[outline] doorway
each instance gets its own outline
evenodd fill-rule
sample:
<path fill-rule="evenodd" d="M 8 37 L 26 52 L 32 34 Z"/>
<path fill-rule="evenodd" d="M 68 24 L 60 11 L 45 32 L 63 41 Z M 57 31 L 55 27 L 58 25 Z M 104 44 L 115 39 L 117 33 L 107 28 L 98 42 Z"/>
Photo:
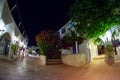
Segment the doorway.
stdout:
<path fill-rule="evenodd" d="M 98 55 L 101 55 L 105 54 L 105 46 L 103 45 L 98 45 Z"/>

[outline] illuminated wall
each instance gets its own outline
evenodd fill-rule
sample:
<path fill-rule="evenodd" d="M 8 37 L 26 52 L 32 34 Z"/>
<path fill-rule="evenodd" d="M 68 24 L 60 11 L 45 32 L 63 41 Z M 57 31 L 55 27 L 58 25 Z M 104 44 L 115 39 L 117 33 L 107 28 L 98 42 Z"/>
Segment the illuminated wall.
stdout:
<path fill-rule="evenodd" d="M 112 35 L 114 31 L 119 29 L 120 27 L 119 25 L 116 25 L 112 27 L 107 31 L 106 32 L 104 36 L 100 36 L 100 37 L 103 41 L 104 43 L 109 42 L 111 42 L 112 38 Z"/>
<path fill-rule="evenodd" d="M 11 10 L 10 12 L 8 4 L 6 0 L 0 0 L 0 39 L 3 35 L 3 38 L 5 36 L 7 40 L 7 37 L 9 37 L 9 40 L 11 44 L 14 43 L 18 42 L 20 47 L 27 47 L 27 43 L 25 39 L 20 31 L 17 26 L 11 14 Z M 9 35 L 4 35 L 7 33 Z M 10 50 L 11 52 L 11 49 Z"/>

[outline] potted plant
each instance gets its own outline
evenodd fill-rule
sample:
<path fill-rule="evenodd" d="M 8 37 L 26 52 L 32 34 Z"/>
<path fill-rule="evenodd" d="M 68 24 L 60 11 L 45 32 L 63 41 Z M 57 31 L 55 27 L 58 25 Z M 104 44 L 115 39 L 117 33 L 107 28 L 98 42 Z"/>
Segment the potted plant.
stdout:
<path fill-rule="evenodd" d="M 11 46 L 11 53 L 10 58 L 14 58 L 17 57 L 17 54 L 19 47 L 17 44 L 12 43 Z"/>
<path fill-rule="evenodd" d="M 60 50 L 62 45 L 60 38 L 58 34 L 53 32 L 52 30 L 47 30 L 49 31 L 43 31 L 36 36 L 36 40 L 40 51 L 40 55 L 45 56 L 46 56 L 47 62 L 46 60 L 46 64 L 51 64 L 55 62 L 57 63 L 58 60 L 61 60 L 61 54 Z"/>
<path fill-rule="evenodd" d="M 111 44 L 107 44 L 105 48 L 105 60 L 107 64 L 112 65 L 114 62 L 114 53 L 113 46 Z"/>
<path fill-rule="evenodd" d="M 40 64 L 42 65 L 46 65 L 46 55 L 47 53 L 50 49 L 50 45 L 46 39 L 46 35 L 43 35 L 43 31 L 42 33 L 38 34 L 36 37 L 37 44 L 39 48 L 40 52 L 39 55 L 40 53 Z"/>

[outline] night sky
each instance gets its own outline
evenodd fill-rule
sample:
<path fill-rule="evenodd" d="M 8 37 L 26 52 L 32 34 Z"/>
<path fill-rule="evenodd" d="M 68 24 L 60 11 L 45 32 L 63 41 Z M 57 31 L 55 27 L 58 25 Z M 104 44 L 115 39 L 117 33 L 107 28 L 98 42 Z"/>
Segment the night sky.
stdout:
<path fill-rule="evenodd" d="M 29 39 L 29 45 L 36 45 L 35 38 L 36 35 L 42 31 L 40 30 L 46 30 L 50 29 L 51 30 L 58 31 L 62 26 L 69 21 L 69 18 L 67 14 L 69 10 L 69 6 L 74 3 L 74 0 L 17 0 L 18 6 L 17 10 L 19 13 L 20 19 L 22 22 L 22 27 L 23 25 L 28 35 Z M 9 0 L 9 2 L 14 3 L 10 1 L 13 1 L 11 0 Z M 13 0 L 14 1 L 16 2 L 16 0 Z"/>

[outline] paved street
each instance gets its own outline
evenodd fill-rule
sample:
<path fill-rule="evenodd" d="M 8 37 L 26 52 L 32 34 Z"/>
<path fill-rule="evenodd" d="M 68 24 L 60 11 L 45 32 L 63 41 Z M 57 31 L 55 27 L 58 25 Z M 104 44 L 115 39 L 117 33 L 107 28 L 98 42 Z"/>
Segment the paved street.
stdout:
<path fill-rule="evenodd" d="M 88 64 L 83 67 L 73 67 L 62 64 L 58 65 L 51 65 L 43 66 L 38 64 L 39 62 L 39 60 L 34 58 L 24 58 L 26 59 L 16 61 L 16 62 L 9 61 L 1 59 L 0 62 L 0 80 L 120 80 L 120 61 L 116 61 L 113 66 L 107 66 L 109 65 L 105 64 L 103 59 L 94 60 L 89 64 Z"/>

